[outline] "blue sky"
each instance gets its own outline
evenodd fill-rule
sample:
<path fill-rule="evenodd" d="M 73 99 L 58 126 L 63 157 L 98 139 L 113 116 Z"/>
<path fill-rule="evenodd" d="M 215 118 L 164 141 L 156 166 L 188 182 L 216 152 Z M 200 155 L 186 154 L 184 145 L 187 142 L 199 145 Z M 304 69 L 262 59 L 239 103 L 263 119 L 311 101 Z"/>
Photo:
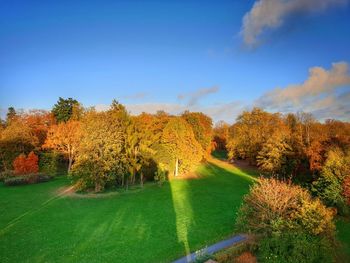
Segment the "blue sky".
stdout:
<path fill-rule="evenodd" d="M 350 62 L 350 4 L 345 0 L 324 0 L 324 6 L 313 0 L 211 1 L 10 1 L 4 0 L 0 6 L 0 106 L 3 112 L 9 106 L 26 109 L 33 108 L 50 109 L 60 96 L 76 98 L 86 106 L 106 107 L 114 97 L 126 105 L 132 113 L 164 109 L 172 113 L 180 112 L 185 109 L 204 111 L 216 120 L 223 119 L 232 123 L 240 111 L 256 105 L 271 111 L 294 111 L 303 110 L 313 112 L 319 119 L 334 118 L 349 120 L 350 110 L 350 81 L 348 66 Z M 263 6 L 273 2 L 266 13 Z M 309 70 L 316 67 L 320 70 L 311 74 Z"/>

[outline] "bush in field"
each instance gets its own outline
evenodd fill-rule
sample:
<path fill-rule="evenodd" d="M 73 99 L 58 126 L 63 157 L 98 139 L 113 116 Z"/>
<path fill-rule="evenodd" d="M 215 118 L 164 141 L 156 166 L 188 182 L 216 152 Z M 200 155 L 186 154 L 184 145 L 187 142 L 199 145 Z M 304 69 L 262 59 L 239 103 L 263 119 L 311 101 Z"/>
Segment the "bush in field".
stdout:
<path fill-rule="evenodd" d="M 335 227 L 333 219 L 335 213 L 333 209 L 327 208 L 323 205 L 319 199 L 315 199 L 304 189 L 289 182 L 285 182 L 274 179 L 267 179 L 261 178 L 259 182 L 252 187 L 249 194 L 244 199 L 244 203 L 240 209 L 237 221 L 237 227 L 240 232 L 244 231 L 252 233 L 256 235 L 262 240 L 258 250 L 260 255 L 266 260 L 273 262 L 281 262 L 282 258 L 287 257 L 287 254 L 293 255 L 289 260 L 282 260 L 282 262 L 318 262 L 316 259 L 328 255 L 332 256 L 327 251 L 332 250 L 335 243 Z M 305 253 L 309 253 L 303 261 L 298 261 L 298 258 L 302 258 Z M 314 249 L 311 253 L 308 251 Z M 326 260 L 320 262 L 328 262 Z"/>
<path fill-rule="evenodd" d="M 38 157 L 34 152 L 30 152 L 27 157 L 23 154 L 20 155 L 14 160 L 13 165 L 15 174 L 22 174 L 37 173 L 39 170 L 38 161 Z"/>
<path fill-rule="evenodd" d="M 48 175 L 40 173 L 30 173 L 32 174 L 27 174 L 19 176 L 15 176 L 9 177 L 4 179 L 4 183 L 6 186 L 10 186 L 23 185 L 37 183 L 46 182 L 52 179 L 52 177 Z"/>

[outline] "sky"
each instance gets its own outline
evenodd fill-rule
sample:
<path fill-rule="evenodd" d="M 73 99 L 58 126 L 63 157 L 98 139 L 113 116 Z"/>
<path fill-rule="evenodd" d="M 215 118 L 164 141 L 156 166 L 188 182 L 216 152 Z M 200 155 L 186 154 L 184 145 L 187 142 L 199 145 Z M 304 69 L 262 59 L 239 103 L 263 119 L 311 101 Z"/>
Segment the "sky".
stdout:
<path fill-rule="evenodd" d="M 77 1 L 34 1 L 2 0 L 0 6 L 0 109 L 3 117 L 9 105 L 19 109 L 51 109 L 59 97 L 73 97 L 86 106 L 94 106 L 100 110 L 106 109 L 114 98 L 125 105 L 131 113 L 166 111 L 175 115 L 185 110 L 201 111 L 211 116 L 215 121 L 224 120 L 230 123 L 234 122 L 239 113 L 257 106 L 272 112 L 310 112 L 321 121 L 330 118 L 350 121 L 350 0 L 291 0 L 171 1 Z"/>

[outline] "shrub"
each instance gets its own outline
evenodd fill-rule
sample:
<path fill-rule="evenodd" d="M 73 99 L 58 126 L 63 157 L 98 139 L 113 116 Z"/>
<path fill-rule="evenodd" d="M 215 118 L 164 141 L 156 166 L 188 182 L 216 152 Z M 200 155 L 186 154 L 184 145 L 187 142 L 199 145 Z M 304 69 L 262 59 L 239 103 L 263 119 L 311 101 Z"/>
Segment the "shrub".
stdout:
<path fill-rule="evenodd" d="M 12 186 L 28 184 L 28 178 L 25 176 L 15 176 L 13 177 L 7 178 L 4 180 L 4 184 L 8 186 Z"/>
<path fill-rule="evenodd" d="M 280 235 L 275 234 L 269 237 L 265 237 L 260 241 L 259 252 L 259 261 L 263 262 L 280 263 L 292 263 L 296 262 L 300 263 L 313 262 L 333 262 L 332 243 L 326 238 L 315 236 L 302 232 L 296 232 L 288 231 Z"/>
<path fill-rule="evenodd" d="M 52 179 L 53 177 L 50 176 L 45 174 L 39 173 L 35 173 L 33 174 L 28 174 L 19 176 L 15 176 L 9 177 L 4 180 L 4 184 L 7 186 L 11 186 L 22 185 L 37 183 L 46 182 Z"/>
<path fill-rule="evenodd" d="M 335 226 L 333 220 L 335 213 L 334 209 L 326 208 L 319 199 L 310 197 L 312 196 L 304 189 L 299 186 L 293 185 L 289 182 L 279 181 L 275 179 L 267 179 L 261 178 L 258 183 L 252 186 L 249 194 L 244 199 L 244 203 L 239 211 L 237 222 L 238 231 L 247 231 L 255 234 L 262 239 L 259 246 L 259 250 L 263 259 L 272 262 L 327 262 L 326 256 L 333 257 L 327 252 L 335 247 Z M 326 261 L 314 261 L 319 258 Z M 306 257 L 303 255 L 309 253 Z M 315 249 L 311 252 L 308 250 Z"/>
<path fill-rule="evenodd" d="M 10 170 L 6 170 L 0 173 L 0 181 L 4 181 L 6 178 L 11 177 L 14 175 L 14 171 Z"/>
<path fill-rule="evenodd" d="M 34 152 L 30 152 L 27 157 L 23 154 L 21 154 L 14 160 L 13 165 L 15 173 L 16 174 L 22 174 L 37 173 L 39 170 L 38 161 L 38 157 Z"/>
<path fill-rule="evenodd" d="M 285 182 L 274 179 L 268 179 L 260 178 L 259 183 L 251 187 L 250 193 L 244 197 L 244 203 L 239 212 L 237 223 L 238 231 L 247 231 L 256 234 L 269 235 L 273 233 L 281 233 L 286 230 L 293 229 L 307 229 L 315 234 L 328 233 L 334 233 L 334 227 L 333 219 L 334 213 L 332 209 L 326 208 L 318 199 L 313 199 L 307 191 L 299 186 L 294 185 L 289 182 Z"/>

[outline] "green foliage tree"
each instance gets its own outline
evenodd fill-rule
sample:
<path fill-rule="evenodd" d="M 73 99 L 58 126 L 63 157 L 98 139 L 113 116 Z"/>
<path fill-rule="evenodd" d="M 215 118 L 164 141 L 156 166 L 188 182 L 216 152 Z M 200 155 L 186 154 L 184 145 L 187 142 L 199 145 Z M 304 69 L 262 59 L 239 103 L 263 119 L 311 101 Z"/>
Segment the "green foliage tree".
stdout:
<path fill-rule="evenodd" d="M 77 188 L 83 190 L 93 188 L 95 192 L 99 192 L 103 190 L 108 183 L 115 184 L 117 180 L 124 184 L 124 176 L 127 172 L 126 158 L 125 149 L 124 150 L 126 129 L 129 117 L 123 105 L 118 104 L 115 100 L 112 104 L 111 109 L 105 112 L 97 112 L 94 110 L 88 111 L 82 120 L 82 138 L 78 148 L 76 160 L 73 165 L 71 174 L 72 178 L 76 180 L 76 184 Z"/>
<path fill-rule="evenodd" d="M 59 99 L 52 109 L 52 113 L 53 113 L 58 123 L 59 122 L 67 122 L 72 116 L 74 111 L 72 110 L 77 109 L 78 111 L 79 107 L 79 104 L 77 100 L 71 98 L 65 99 L 61 97 L 59 97 Z"/>

